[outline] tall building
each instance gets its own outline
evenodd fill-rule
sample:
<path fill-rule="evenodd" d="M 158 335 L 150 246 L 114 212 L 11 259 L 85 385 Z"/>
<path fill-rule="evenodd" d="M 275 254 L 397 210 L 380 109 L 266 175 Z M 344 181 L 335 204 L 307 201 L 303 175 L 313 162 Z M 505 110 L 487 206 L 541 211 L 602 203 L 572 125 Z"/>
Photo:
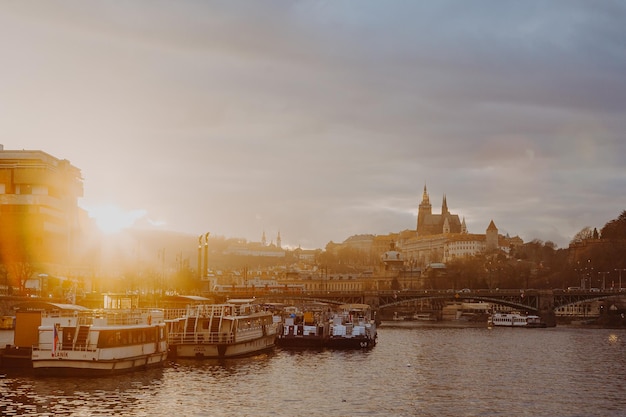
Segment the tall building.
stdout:
<path fill-rule="evenodd" d="M 67 267 L 72 261 L 73 254 L 80 240 L 79 218 L 81 211 L 78 206 L 78 198 L 83 196 L 83 184 L 81 171 L 64 159 L 58 159 L 42 151 L 36 150 L 5 150 L 0 144 L 0 263 L 7 266 L 15 263 L 30 264 L 33 269 L 42 273 L 59 274 L 67 274 Z"/>

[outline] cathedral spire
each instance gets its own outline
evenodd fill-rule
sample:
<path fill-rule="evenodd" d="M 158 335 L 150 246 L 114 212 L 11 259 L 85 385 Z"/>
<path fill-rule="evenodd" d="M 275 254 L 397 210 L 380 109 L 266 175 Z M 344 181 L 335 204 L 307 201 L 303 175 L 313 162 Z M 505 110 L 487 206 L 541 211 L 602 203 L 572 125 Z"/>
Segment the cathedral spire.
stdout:
<path fill-rule="evenodd" d="M 447 200 L 445 193 L 443 196 L 442 209 L 442 215 L 444 215 L 448 213 Z"/>
<path fill-rule="evenodd" d="M 423 192 L 422 201 L 419 205 L 418 209 L 417 224 L 416 230 L 419 235 L 425 233 L 425 221 L 426 217 L 432 215 L 432 207 L 429 200 L 429 196 L 427 190 L 426 184 L 425 183 Z"/>

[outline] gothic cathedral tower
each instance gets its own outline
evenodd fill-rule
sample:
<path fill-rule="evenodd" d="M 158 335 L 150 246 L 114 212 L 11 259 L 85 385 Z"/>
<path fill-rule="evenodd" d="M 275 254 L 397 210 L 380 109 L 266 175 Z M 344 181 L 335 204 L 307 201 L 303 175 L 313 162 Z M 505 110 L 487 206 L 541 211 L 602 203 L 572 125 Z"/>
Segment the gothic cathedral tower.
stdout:
<path fill-rule="evenodd" d="M 429 201 L 429 194 L 428 196 L 426 185 L 424 185 L 423 195 L 422 197 L 422 201 L 419 205 L 417 220 L 417 227 L 416 227 L 418 235 L 420 234 L 420 230 L 424 231 L 425 223 L 425 218 L 432 214 L 432 207 Z"/>

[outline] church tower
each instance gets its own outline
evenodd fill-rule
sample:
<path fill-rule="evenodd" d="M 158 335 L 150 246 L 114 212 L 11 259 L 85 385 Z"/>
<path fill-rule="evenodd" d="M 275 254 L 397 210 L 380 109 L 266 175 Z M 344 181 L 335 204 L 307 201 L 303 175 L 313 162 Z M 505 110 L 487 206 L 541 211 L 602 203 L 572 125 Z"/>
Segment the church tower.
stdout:
<path fill-rule="evenodd" d="M 432 207 L 429 200 L 429 194 L 428 196 L 426 185 L 424 185 L 423 195 L 422 197 L 422 201 L 419 206 L 417 220 L 417 226 L 416 228 L 419 236 L 420 231 L 424 232 L 425 222 L 425 218 L 432 214 Z"/>
<path fill-rule="evenodd" d="M 283 247 L 281 247 L 282 242 L 281 244 L 281 238 L 280 231 L 278 231 L 278 234 L 276 240 L 276 245 L 279 249 Z"/>

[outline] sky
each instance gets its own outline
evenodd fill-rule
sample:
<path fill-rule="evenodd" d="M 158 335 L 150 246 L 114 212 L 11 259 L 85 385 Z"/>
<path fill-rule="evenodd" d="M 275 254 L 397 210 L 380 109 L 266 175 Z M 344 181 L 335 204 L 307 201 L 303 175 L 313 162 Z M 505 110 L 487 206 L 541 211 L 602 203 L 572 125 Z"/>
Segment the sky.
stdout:
<path fill-rule="evenodd" d="M 465 220 L 470 233 L 483 233 L 492 219 L 502 234 L 552 242 L 564 248 L 583 227 L 600 228 L 626 210 L 626 3 L 620 1 L 535 0 L 519 1 L 399 1 L 395 0 L 239 1 L 144 0 L 126 1 L 0 1 L 0 143 L 6 149 L 42 150 L 81 169 L 85 193 L 78 203 L 102 222 L 128 220 L 124 225 L 260 241 L 264 231 L 269 243 L 280 232 L 283 246 L 317 249 L 357 234 L 383 235 L 416 228 L 417 209 L 426 185 L 434 213 L 439 215 L 444 194 L 450 211 Z"/>

